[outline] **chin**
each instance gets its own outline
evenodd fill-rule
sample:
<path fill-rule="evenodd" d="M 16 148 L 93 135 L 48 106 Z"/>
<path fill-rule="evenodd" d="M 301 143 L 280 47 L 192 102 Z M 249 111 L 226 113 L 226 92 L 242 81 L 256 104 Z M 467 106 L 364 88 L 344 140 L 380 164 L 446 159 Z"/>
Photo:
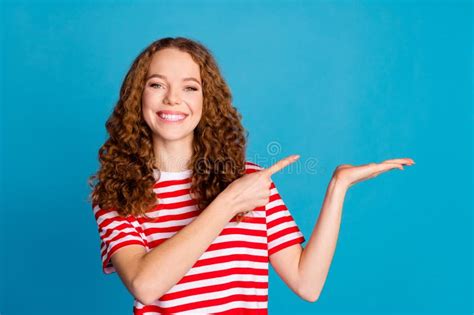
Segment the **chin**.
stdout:
<path fill-rule="evenodd" d="M 167 133 L 156 133 L 155 131 L 154 136 L 164 141 L 176 141 L 185 140 L 186 138 L 191 137 L 193 136 L 193 132 L 189 133 L 178 134 L 174 133 L 175 134 Z"/>

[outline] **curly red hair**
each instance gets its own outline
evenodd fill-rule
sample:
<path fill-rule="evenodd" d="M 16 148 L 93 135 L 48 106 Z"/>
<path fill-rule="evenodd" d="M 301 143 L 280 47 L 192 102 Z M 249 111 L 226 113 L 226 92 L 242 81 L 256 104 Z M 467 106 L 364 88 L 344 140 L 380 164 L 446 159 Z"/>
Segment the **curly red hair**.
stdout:
<path fill-rule="evenodd" d="M 202 118 L 194 130 L 193 145 L 193 155 L 187 168 L 193 171 L 190 193 L 197 202 L 198 209 L 202 210 L 210 204 L 214 198 L 232 182 L 245 174 L 245 153 L 248 134 L 241 124 L 241 115 L 233 105 L 231 92 L 221 74 L 216 61 L 209 50 L 197 41 L 181 37 L 166 37 L 153 42 L 136 57 L 123 82 L 120 91 L 120 96 L 111 115 L 106 122 L 106 128 L 110 136 L 99 149 L 100 169 L 88 179 L 92 191 L 88 198 L 94 205 L 98 205 L 103 209 L 113 208 L 122 216 L 146 216 L 146 212 L 152 210 L 157 202 L 153 187 L 156 180 L 153 174 L 153 168 L 157 170 L 152 143 L 152 133 L 142 116 L 141 99 L 146 80 L 148 68 L 154 54 L 162 48 L 176 48 L 191 55 L 192 59 L 199 65 L 202 80 L 203 98 L 203 107 Z M 234 218 L 239 222 L 247 212 L 237 214 Z"/>

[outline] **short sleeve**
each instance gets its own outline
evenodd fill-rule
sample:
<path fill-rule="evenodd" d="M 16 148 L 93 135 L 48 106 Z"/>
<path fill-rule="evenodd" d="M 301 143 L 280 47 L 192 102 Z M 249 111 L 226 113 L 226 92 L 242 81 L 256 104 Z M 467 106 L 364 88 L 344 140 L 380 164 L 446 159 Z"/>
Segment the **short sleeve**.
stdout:
<path fill-rule="evenodd" d="M 106 274 L 110 274 L 116 271 L 111 260 L 112 255 L 119 249 L 128 245 L 141 245 L 146 247 L 147 243 L 142 233 L 137 220 L 133 216 L 123 217 L 119 216 L 118 212 L 114 210 L 106 210 L 102 209 L 97 205 L 93 206 L 93 210 L 98 229 L 100 240 L 100 252 L 102 263 L 102 271 Z"/>
<path fill-rule="evenodd" d="M 302 243 L 306 240 L 303 235 L 279 194 L 274 182 L 272 180 L 271 187 L 271 194 L 269 202 L 265 205 L 268 249 L 268 256 L 269 256 L 285 248 L 295 244 Z"/>

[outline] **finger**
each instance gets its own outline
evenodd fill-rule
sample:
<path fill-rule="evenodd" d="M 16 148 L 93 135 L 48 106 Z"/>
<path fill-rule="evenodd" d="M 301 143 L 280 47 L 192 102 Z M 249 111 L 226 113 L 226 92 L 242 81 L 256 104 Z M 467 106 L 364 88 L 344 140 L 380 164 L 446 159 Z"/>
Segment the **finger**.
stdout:
<path fill-rule="evenodd" d="M 262 170 L 262 172 L 263 172 L 269 176 L 270 176 L 279 171 L 290 164 L 296 161 L 300 156 L 298 155 L 292 155 L 290 156 L 285 158 L 277 162 L 270 167 L 266 169 Z"/>
<path fill-rule="evenodd" d="M 404 169 L 402 165 L 393 163 L 389 166 L 382 169 L 379 168 L 379 169 L 375 171 L 366 178 L 373 178 L 381 174 L 382 173 L 389 171 L 389 170 L 394 168 L 398 168 L 402 170 Z"/>
<path fill-rule="evenodd" d="M 376 172 L 369 176 L 369 178 L 373 178 L 381 174 L 382 173 L 389 171 L 387 170 L 388 169 Z"/>
<path fill-rule="evenodd" d="M 410 164 L 414 164 L 414 162 L 413 160 L 408 158 L 403 158 L 405 159 L 392 159 L 383 161 L 382 163 L 393 163 Z"/>
<path fill-rule="evenodd" d="M 382 162 L 384 163 L 377 164 L 375 168 L 376 172 L 384 172 L 394 168 L 398 168 L 402 170 L 403 170 L 403 165 L 400 163 L 392 163 Z"/>
<path fill-rule="evenodd" d="M 369 176 L 375 173 L 384 172 L 389 170 L 393 168 L 398 168 L 403 169 L 403 166 L 399 163 L 390 163 L 384 162 L 382 163 L 373 163 L 367 164 L 360 166 L 362 167 L 361 169 L 366 176 Z"/>
<path fill-rule="evenodd" d="M 373 178 L 377 176 L 382 173 L 389 171 L 390 169 L 397 168 L 404 170 L 403 165 L 399 163 L 388 163 L 383 163 L 377 164 L 373 163 L 364 165 L 365 167 L 364 171 L 365 171 L 366 176 L 358 180 L 353 183 L 354 184 L 365 179 L 368 179 Z"/>

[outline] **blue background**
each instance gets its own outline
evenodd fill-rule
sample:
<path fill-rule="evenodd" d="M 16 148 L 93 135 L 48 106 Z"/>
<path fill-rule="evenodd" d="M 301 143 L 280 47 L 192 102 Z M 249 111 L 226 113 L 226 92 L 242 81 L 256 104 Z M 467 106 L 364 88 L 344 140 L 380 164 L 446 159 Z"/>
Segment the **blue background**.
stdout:
<path fill-rule="evenodd" d="M 333 169 L 341 163 L 362 164 L 400 157 L 414 158 L 416 164 L 403 170 L 395 169 L 351 187 L 346 196 L 337 248 L 322 294 L 317 302 L 309 303 L 296 296 L 271 269 L 269 314 L 352 314 L 359 313 L 396 314 L 472 314 L 472 90 L 472 2 L 462 1 L 224 1 L 137 1 L 97 1 L 53 2 L 1 1 L 1 217 L 0 224 L 1 314 L 131 314 L 133 299 L 116 275 L 102 275 L 97 228 L 88 201 L 87 177 L 98 169 L 97 153 L 106 138 L 105 123 L 118 97 L 120 85 L 133 59 L 151 42 L 165 36 L 185 36 L 201 41 L 215 54 L 249 134 L 248 158 L 266 166 L 290 154 L 300 154 L 301 171 L 284 170 L 273 176 L 281 195 L 308 241 L 316 222 Z"/>

